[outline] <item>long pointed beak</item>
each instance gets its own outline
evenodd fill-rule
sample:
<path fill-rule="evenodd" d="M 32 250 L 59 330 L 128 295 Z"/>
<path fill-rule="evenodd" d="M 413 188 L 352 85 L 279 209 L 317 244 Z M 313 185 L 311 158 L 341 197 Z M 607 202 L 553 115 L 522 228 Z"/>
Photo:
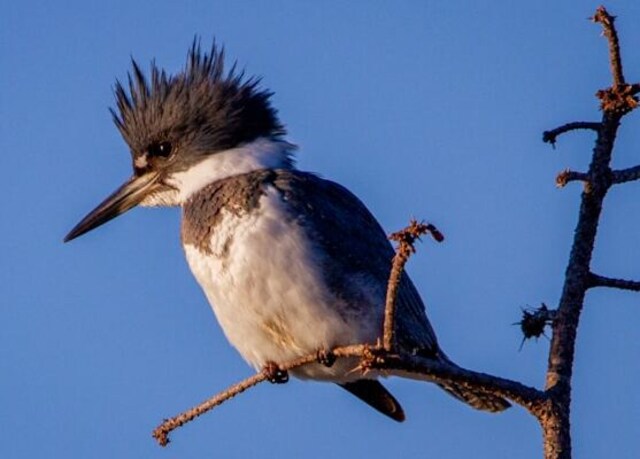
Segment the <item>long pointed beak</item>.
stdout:
<path fill-rule="evenodd" d="M 100 226 L 114 218 L 126 212 L 140 203 L 149 193 L 157 181 L 159 176 L 157 173 L 148 173 L 138 177 L 134 176 L 127 181 L 80 221 L 65 237 L 64 242 L 70 241 Z"/>

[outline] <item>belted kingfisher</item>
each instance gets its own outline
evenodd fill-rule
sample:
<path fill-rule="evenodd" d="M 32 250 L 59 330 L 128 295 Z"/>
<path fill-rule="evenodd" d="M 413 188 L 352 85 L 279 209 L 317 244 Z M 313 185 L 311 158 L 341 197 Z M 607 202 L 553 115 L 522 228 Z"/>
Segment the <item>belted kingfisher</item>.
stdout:
<path fill-rule="evenodd" d="M 189 266 L 208 299 L 227 338 L 249 364 L 258 369 L 335 346 L 362 343 L 375 343 L 382 334 L 385 293 L 394 251 L 379 223 L 358 198 L 341 185 L 297 169 L 294 163 L 295 146 L 285 140 L 286 131 L 270 101 L 272 93 L 260 87 L 260 79 L 246 78 L 242 72 L 224 70 L 224 51 L 214 43 L 207 54 L 194 39 L 184 71 L 172 76 L 152 63 L 149 79 L 133 59 L 127 87 L 118 81 L 115 87 L 117 110 L 111 110 L 115 124 L 131 150 L 134 175 L 75 226 L 64 240 L 72 240 L 136 206 L 178 206 L 182 208 L 181 239 Z M 354 370 L 358 361 L 340 358 L 334 365 L 309 364 L 291 372 L 298 378 L 334 382 L 395 421 L 404 421 L 403 409 L 372 372 L 365 376 Z M 421 299 L 409 276 L 403 273 L 397 301 L 396 342 L 402 349 L 455 366 L 440 348 Z M 441 386 L 449 393 L 479 410 L 500 411 L 510 406 L 505 399 L 452 383 Z"/>

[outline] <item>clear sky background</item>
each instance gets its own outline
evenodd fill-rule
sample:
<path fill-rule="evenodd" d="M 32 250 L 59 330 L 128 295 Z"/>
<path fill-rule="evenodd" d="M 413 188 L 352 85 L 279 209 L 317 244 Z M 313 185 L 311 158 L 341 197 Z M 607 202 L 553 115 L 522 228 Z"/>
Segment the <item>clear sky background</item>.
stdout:
<path fill-rule="evenodd" d="M 115 78 L 125 78 L 131 55 L 147 68 L 151 58 L 171 73 L 181 69 L 194 34 L 224 43 L 229 55 L 276 92 L 274 100 L 294 142 L 300 145 L 299 166 L 344 184 L 361 197 L 389 232 L 400 228 L 413 216 L 435 222 L 447 237 L 445 244 L 424 243 L 409 265 L 444 349 L 461 365 L 539 386 L 543 384 L 549 341 L 527 342 L 519 353 L 521 334 L 515 325 L 522 307 L 558 301 L 578 209 L 580 184 L 556 190 L 554 176 L 564 168 L 586 169 L 594 136 L 587 131 L 562 136 L 555 150 L 541 141 L 542 131 L 570 121 L 600 119 L 595 91 L 610 84 L 606 45 L 598 26 L 587 21 L 599 3 L 590 1 L 359 1 L 206 1 L 194 2 L 4 1 L 0 18 L 0 150 L 2 209 L 0 228 L 0 457 L 181 458 L 309 457 L 541 458 L 541 436 L 535 420 L 518 407 L 498 416 L 473 411 L 428 384 L 393 379 L 387 383 L 406 408 L 407 422 L 397 425 L 330 384 L 292 382 L 281 387 L 264 384 L 175 432 L 167 449 L 158 447 L 149 434 L 158 423 L 252 373 L 226 341 L 186 264 L 179 241 L 179 210 L 138 209 L 69 245 L 61 239 L 78 220 L 130 174 L 130 157 L 108 114 Z M 579 333 L 574 385 L 573 426 L 575 458 L 640 457 L 640 297 L 630 292 L 590 291 Z M 640 279 L 640 184 L 613 188 L 606 202 L 592 267 L 600 274 Z M 640 81 L 640 2 L 628 0 L 606 4 L 618 20 L 627 79 Z M 619 168 L 640 164 L 640 111 L 624 118 L 613 163 Z"/>

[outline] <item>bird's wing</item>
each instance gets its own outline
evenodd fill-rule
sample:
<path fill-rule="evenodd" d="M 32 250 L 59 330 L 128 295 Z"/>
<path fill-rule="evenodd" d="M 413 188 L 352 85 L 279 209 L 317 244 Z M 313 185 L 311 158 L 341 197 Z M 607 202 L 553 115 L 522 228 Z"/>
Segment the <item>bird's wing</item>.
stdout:
<path fill-rule="evenodd" d="M 327 283 L 335 294 L 354 308 L 369 307 L 382 309 L 394 251 L 381 226 L 361 201 L 349 191 L 340 185 L 312 174 L 293 170 L 276 170 L 270 181 L 281 193 L 295 220 L 307 231 L 310 238 L 320 246 L 327 260 L 323 267 Z M 434 355 L 438 354 L 438 346 L 435 334 L 426 316 L 423 302 L 408 275 L 403 274 L 398 292 L 396 327 L 398 331 L 397 342 L 407 350 Z M 371 296 L 362 291 L 362 283 L 353 280 L 364 278 L 377 287 L 380 304 L 365 304 L 371 302 Z"/>

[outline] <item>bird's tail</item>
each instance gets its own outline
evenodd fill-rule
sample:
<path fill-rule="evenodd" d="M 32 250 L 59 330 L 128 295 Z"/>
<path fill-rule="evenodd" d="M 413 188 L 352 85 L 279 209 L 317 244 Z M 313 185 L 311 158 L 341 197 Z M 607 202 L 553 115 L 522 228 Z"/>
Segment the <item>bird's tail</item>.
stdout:
<path fill-rule="evenodd" d="M 476 409 L 491 412 L 499 412 L 503 411 L 512 405 L 504 398 L 475 389 L 471 389 L 462 384 L 452 383 L 448 383 L 446 384 L 437 384 L 450 395 Z"/>
<path fill-rule="evenodd" d="M 476 409 L 491 412 L 501 412 L 512 406 L 507 400 L 499 396 L 484 391 L 469 387 L 463 383 L 456 383 L 453 382 L 444 384 L 438 384 L 442 389 L 455 398 L 463 402 Z M 451 366 L 458 367 L 455 363 L 450 360 L 441 350 L 438 354 L 439 360 Z"/>
<path fill-rule="evenodd" d="M 457 399 L 476 409 L 489 412 L 500 412 L 505 410 L 512 405 L 504 398 L 461 382 L 436 383 L 436 384 L 456 399 Z M 387 373 L 406 378 L 431 382 L 431 378 L 421 375 L 420 373 L 395 370 Z M 457 368 L 459 367 L 453 362 L 439 349 L 435 357 L 433 354 L 428 358 L 434 358 L 444 364 Z"/>

